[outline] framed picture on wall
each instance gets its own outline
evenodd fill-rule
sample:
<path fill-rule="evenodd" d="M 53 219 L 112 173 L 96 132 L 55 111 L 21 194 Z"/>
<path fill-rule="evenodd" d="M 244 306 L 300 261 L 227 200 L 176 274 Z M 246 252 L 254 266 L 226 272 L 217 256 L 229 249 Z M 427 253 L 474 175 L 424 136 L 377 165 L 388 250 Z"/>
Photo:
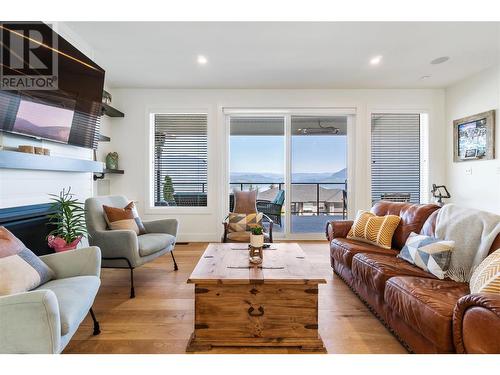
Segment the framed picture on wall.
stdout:
<path fill-rule="evenodd" d="M 456 120 L 453 122 L 454 130 L 454 162 L 459 162 L 473 160 L 487 160 L 494 159 L 495 123 L 495 111 L 493 110 Z"/>

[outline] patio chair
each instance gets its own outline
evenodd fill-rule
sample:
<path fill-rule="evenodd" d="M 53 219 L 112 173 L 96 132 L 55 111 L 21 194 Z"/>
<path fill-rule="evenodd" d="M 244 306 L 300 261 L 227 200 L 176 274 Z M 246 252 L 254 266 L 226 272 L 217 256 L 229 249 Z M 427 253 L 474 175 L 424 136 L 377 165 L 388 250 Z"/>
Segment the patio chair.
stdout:
<path fill-rule="evenodd" d="M 343 203 L 342 210 L 342 215 L 344 221 L 347 217 L 348 208 L 347 205 L 347 192 L 344 188 L 342 191 L 342 205 Z"/>
<path fill-rule="evenodd" d="M 251 191 L 234 191 L 234 206 L 233 213 L 244 214 L 252 214 L 258 212 L 256 204 L 257 190 L 253 190 Z M 229 214 L 223 222 L 224 228 L 224 233 L 222 238 L 222 242 L 250 242 L 250 232 L 246 231 L 236 232 L 229 232 Z M 265 242 L 273 242 L 272 232 L 273 228 L 273 222 L 267 215 L 263 214 L 263 216 L 269 223 L 269 228 L 264 227 L 264 238 Z"/>
<path fill-rule="evenodd" d="M 382 193 L 381 196 L 381 200 L 395 202 L 410 202 L 410 193 Z"/>
<path fill-rule="evenodd" d="M 258 200 L 256 204 L 257 206 L 257 211 L 262 213 L 273 220 L 273 222 L 277 224 L 281 227 L 282 223 L 281 224 L 281 219 L 282 207 L 284 203 L 285 196 L 285 192 L 279 189 L 273 201 L 263 200 Z"/>

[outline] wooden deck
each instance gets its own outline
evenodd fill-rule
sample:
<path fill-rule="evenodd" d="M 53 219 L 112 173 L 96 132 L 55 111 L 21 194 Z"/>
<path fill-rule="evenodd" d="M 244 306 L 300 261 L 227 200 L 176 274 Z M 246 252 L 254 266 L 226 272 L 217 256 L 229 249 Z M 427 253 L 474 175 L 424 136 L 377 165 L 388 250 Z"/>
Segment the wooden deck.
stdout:
<path fill-rule="evenodd" d="M 100 322 L 102 333 L 98 336 L 92 336 L 91 317 L 87 317 L 64 352 L 69 353 L 185 353 L 186 346 L 193 330 L 194 314 L 194 285 L 185 283 L 206 247 L 207 243 L 192 243 L 176 247 L 175 254 L 180 271 L 174 272 L 170 256 L 164 256 L 136 270 L 135 275 L 136 299 L 129 299 L 129 270 L 102 269 L 102 284 L 94 306 L 94 310 Z M 299 243 L 318 272 L 327 280 L 327 284 L 319 285 L 319 332 L 329 353 L 407 353 L 397 341 L 340 279 L 332 274 L 329 259 L 329 250 L 326 241 Z M 212 350 L 211 353 L 298 353 L 299 349 L 283 348 L 221 348 Z"/>

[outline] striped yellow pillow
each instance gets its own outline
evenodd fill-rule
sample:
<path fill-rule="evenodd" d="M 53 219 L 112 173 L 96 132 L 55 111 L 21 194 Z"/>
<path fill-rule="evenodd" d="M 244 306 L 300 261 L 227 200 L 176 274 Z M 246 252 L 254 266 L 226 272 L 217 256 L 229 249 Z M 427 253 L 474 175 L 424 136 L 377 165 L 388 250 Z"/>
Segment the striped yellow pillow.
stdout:
<path fill-rule="evenodd" d="M 483 260 L 473 273 L 470 282 L 470 287 L 471 293 L 493 293 L 500 294 L 500 248 Z"/>
<path fill-rule="evenodd" d="M 393 235 L 400 221 L 400 217 L 395 215 L 377 216 L 369 211 L 359 211 L 355 220 L 347 236 L 347 238 L 355 239 L 361 241 L 370 243 L 383 248 L 390 249 Z"/>

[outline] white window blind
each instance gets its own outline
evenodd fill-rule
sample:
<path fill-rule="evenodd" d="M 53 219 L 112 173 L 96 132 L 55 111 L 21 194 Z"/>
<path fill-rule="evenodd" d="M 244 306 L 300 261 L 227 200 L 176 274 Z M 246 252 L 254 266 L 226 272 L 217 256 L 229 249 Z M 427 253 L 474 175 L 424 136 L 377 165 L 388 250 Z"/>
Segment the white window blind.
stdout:
<path fill-rule="evenodd" d="M 420 114 L 372 114 L 371 152 L 372 166 L 372 190 L 372 201 L 376 202 L 382 199 L 400 201 L 409 201 L 413 203 L 420 203 Z"/>
<path fill-rule="evenodd" d="M 207 114 L 154 114 L 154 206 L 207 206 L 207 158 L 208 154 L 207 147 Z"/>

